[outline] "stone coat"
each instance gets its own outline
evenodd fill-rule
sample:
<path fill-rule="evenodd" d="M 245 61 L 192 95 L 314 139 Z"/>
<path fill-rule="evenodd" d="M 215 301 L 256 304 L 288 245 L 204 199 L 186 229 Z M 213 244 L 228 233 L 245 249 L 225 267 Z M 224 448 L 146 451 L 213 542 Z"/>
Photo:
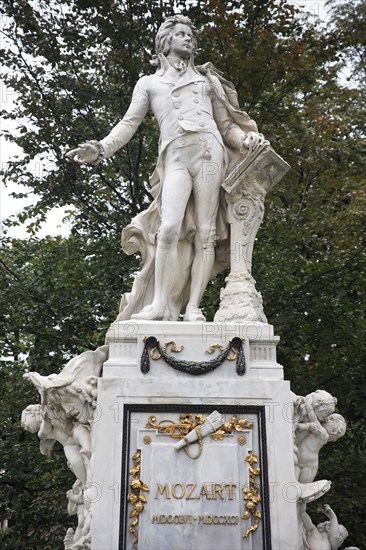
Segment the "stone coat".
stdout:
<path fill-rule="evenodd" d="M 130 106 L 124 117 L 112 130 L 109 135 L 100 142 L 103 148 L 105 158 L 112 156 L 115 152 L 130 141 L 150 108 L 159 125 L 160 131 L 159 153 L 163 152 L 169 143 L 186 132 L 208 132 L 214 135 L 219 142 L 238 149 L 243 131 L 248 132 L 257 130 L 255 123 L 246 114 L 239 111 L 243 119 L 243 123 L 240 128 L 233 118 L 232 114 L 233 106 L 225 98 L 225 94 L 218 78 L 214 75 L 210 74 L 207 65 L 200 68 L 207 73 L 203 74 L 190 65 L 182 77 L 177 78 L 177 71 L 165 61 L 165 67 L 154 74 L 140 78 L 135 87 Z M 244 130 L 245 121 L 247 126 Z"/>

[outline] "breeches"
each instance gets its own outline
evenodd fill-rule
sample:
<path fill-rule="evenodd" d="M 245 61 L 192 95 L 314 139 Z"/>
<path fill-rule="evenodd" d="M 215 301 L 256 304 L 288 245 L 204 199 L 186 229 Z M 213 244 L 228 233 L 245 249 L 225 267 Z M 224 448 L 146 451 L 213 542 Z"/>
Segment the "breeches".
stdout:
<path fill-rule="evenodd" d="M 172 142 L 167 148 L 165 155 L 165 171 L 162 192 L 162 222 L 158 234 L 159 246 L 168 247 L 178 242 L 189 198 L 193 193 L 194 215 L 197 230 L 195 240 L 196 245 L 213 245 L 216 238 L 216 222 L 219 200 L 220 187 L 223 180 L 224 162 L 224 148 L 212 134 L 195 132 L 186 134 Z"/>

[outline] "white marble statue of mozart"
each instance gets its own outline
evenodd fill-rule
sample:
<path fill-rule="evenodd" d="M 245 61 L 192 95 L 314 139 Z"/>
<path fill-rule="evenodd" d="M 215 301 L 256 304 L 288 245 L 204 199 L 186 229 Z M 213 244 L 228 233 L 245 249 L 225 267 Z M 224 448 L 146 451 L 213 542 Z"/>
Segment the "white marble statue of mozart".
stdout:
<path fill-rule="evenodd" d="M 150 180 L 153 201 L 149 208 L 135 217 L 122 233 L 122 248 L 129 254 L 139 251 L 142 257 L 142 267 L 135 279 L 131 293 L 123 295 L 118 320 L 136 319 L 149 320 L 176 320 L 185 308 L 183 321 L 201 321 L 206 320 L 199 307 L 203 293 L 210 279 L 228 264 L 228 256 L 221 251 L 230 246 L 223 193 L 221 186 L 229 167 L 244 158 L 249 144 L 254 149 L 265 141 L 257 131 L 256 123 L 244 112 L 240 110 L 234 86 L 223 79 L 210 63 L 198 67 L 194 65 L 194 56 L 197 46 L 197 32 L 190 19 L 180 14 L 167 19 L 161 26 L 156 37 L 156 55 L 151 63 L 157 67 L 155 74 L 144 76 L 137 82 L 129 108 L 122 120 L 113 128 L 109 135 L 99 142 L 88 142 L 69 152 L 67 156 L 80 163 L 96 163 L 111 156 L 131 139 L 148 111 L 152 111 L 160 127 L 159 157 L 156 168 Z"/>

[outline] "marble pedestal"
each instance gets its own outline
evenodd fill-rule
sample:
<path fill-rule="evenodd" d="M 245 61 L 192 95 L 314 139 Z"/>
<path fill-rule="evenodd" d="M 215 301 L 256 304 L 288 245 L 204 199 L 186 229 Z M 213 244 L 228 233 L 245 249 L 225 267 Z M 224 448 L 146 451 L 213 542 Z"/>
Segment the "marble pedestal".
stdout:
<path fill-rule="evenodd" d="M 163 406 L 189 408 L 188 412 L 206 406 L 205 410 L 232 411 L 245 407 L 254 413 L 260 409 L 262 415 L 265 453 L 266 489 L 262 497 L 262 517 L 266 524 L 266 544 L 255 545 L 252 535 L 237 538 L 237 542 L 224 544 L 219 538 L 226 531 L 234 538 L 235 525 L 222 525 L 215 530 L 213 526 L 193 526 L 179 525 L 179 530 L 169 531 L 170 527 L 160 526 L 158 498 L 166 497 L 162 476 L 159 492 L 151 487 L 147 494 L 148 503 L 139 519 L 139 550 L 155 550 L 159 548 L 225 548 L 238 549 L 272 548 L 276 550 L 301 549 L 297 515 L 297 495 L 294 467 L 292 417 L 292 398 L 289 382 L 283 379 L 283 370 L 276 360 L 276 348 L 279 338 L 274 335 L 272 325 L 257 323 L 203 323 L 125 321 L 113 324 L 107 334 L 109 356 L 98 384 L 98 403 L 94 433 L 94 474 L 92 503 L 92 550 L 112 550 L 132 547 L 132 536 L 125 532 L 126 541 L 121 542 L 121 509 L 128 510 L 124 495 L 131 463 L 123 468 L 123 457 L 128 446 L 141 447 L 153 431 L 145 432 L 140 411 L 145 411 L 145 418 Z M 177 355 L 181 359 L 195 361 L 207 361 L 213 357 L 206 352 L 212 344 L 221 344 L 224 348 L 234 336 L 242 337 L 246 363 L 246 372 L 242 377 L 236 373 L 235 362 L 227 360 L 213 371 L 197 377 L 173 370 L 163 359 L 151 360 L 151 369 L 146 375 L 140 371 L 140 362 L 146 336 L 155 336 L 162 344 L 172 341 L 185 348 Z M 184 466 L 185 455 L 173 455 L 169 440 L 161 438 L 161 465 L 165 472 L 168 456 L 176 456 L 179 464 L 175 481 L 182 484 L 179 474 Z M 172 513 L 179 518 L 188 513 L 186 522 L 205 523 L 199 516 L 198 501 L 178 512 L 178 503 L 170 499 Z M 215 503 L 208 503 L 202 512 L 221 523 L 226 521 L 224 498 L 215 512 Z M 213 443 L 208 437 L 203 440 L 204 454 L 190 463 L 192 468 L 204 470 L 203 460 L 209 461 Z M 229 471 L 209 472 L 211 481 L 223 482 L 228 479 Z M 229 462 L 236 460 L 235 449 L 230 455 Z M 212 454 L 220 456 L 219 445 Z M 162 418 L 169 418 L 169 414 L 159 413 Z M 169 532 L 174 533 L 174 540 L 169 540 Z M 128 427 L 125 420 L 127 410 L 129 416 Z M 153 454 L 154 445 L 145 455 Z M 240 469 L 246 463 L 240 459 Z M 240 500 L 241 511 L 245 502 Z M 165 536 L 165 547 L 161 542 Z"/>

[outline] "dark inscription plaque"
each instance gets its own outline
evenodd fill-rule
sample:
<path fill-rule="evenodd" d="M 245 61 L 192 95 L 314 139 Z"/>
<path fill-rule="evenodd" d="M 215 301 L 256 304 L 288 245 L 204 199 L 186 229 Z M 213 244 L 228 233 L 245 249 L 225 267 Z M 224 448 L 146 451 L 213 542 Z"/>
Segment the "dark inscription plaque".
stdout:
<path fill-rule="evenodd" d="M 257 406 L 153 405 L 125 405 L 124 417 L 122 480 L 120 536 L 120 549 L 160 550 L 185 549 L 199 550 L 258 549 L 271 550 L 264 407 Z"/>

